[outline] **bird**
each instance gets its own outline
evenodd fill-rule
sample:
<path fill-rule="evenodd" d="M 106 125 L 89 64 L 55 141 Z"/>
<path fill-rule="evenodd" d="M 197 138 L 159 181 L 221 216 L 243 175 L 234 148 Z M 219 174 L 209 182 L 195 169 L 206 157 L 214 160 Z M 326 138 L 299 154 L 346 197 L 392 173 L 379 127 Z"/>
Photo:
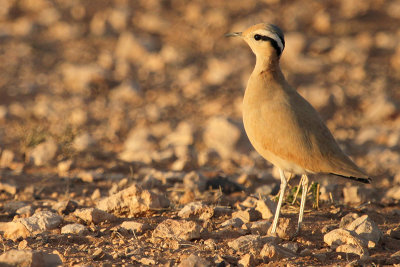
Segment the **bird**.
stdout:
<path fill-rule="evenodd" d="M 307 100 L 302 97 L 286 80 L 281 70 L 279 62 L 285 46 L 284 32 L 276 25 L 267 23 L 261 23 L 252 26 L 242 32 L 236 32 L 225 34 L 226 37 L 239 37 L 247 43 L 256 57 L 256 63 L 248 81 L 243 100 L 243 122 L 246 133 L 252 145 L 261 156 L 278 168 L 281 181 L 279 198 L 272 225 L 271 233 L 275 235 L 283 199 L 288 181 L 285 172 L 291 175 L 301 175 L 301 184 L 302 192 L 297 227 L 295 235 L 299 234 L 303 220 L 303 216 L 309 180 L 308 175 L 313 174 L 329 174 L 343 177 L 365 183 L 371 183 L 372 179 L 351 160 L 341 149 L 332 134 L 323 121 L 318 113 Z"/>

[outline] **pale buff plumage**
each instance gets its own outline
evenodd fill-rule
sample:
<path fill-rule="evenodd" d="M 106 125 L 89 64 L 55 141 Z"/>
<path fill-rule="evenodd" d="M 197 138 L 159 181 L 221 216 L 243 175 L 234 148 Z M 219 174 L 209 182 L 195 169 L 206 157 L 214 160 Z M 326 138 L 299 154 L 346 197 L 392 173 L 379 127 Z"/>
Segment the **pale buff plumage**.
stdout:
<path fill-rule="evenodd" d="M 243 102 L 243 119 L 246 132 L 254 148 L 265 158 L 281 170 L 281 194 L 274 220 L 273 232 L 275 232 L 283 195 L 286 187 L 286 180 L 283 171 L 303 175 L 303 189 L 307 188 L 308 182 L 307 173 L 326 173 L 333 174 L 364 182 L 369 182 L 368 176 L 361 170 L 352 161 L 340 148 L 332 135 L 314 108 L 294 89 L 288 84 L 280 69 L 278 52 L 282 52 L 284 43 L 283 35 L 277 27 L 272 25 L 263 23 L 252 26 L 242 33 L 229 34 L 228 36 L 239 36 L 246 41 L 256 56 L 256 65 L 249 79 Z M 299 232 L 305 203 L 305 195 L 303 194 L 301 203 L 298 227 Z M 265 36 L 265 40 L 255 40 L 255 34 Z M 267 39 L 269 38 L 275 40 L 275 48 L 272 41 Z"/>

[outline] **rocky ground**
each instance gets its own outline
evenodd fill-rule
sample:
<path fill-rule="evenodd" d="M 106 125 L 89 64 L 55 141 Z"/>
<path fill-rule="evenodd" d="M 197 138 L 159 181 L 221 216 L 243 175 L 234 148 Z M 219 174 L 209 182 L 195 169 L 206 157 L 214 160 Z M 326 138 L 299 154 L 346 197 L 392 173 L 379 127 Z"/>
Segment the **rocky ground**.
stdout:
<path fill-rule="evenodd" d="M 169 266 L 261 266 L 312 265 L 319 266 L 372 265 L 379 266 L 400 264 L 400 90 L 400 2 L 375 0 L 357 1 L 338 0 L 325 2 L 268 0 L 261 1 L 101 0 L 95 1 L 1 0 L 0 7 L 0 264 L 24 266 L 120 266 L 164 265 Z M 274 22 L 285 31 L 286 47 L 280 64 L 288 80 L 320 113 L 344 150 L 374 178 L 372 185 L 361 185 L 336 177 L 320 175 L 315 177 L 308 193 L 303 233 L 294 237 L 299 201 L 295 194 L 299 179 L 293 178 L 284 204 L 277 237 L 268 234 L 279 188 L 278 172 L 252 149 L 244 132 L 241 120 L 242 93 L 255 61 L 250 49 L 241 41 L 223 38 L 225 32 L 240 31 L 258 22 Z M 316 198 L 318 189 L 321 193 L 318 208 Z"/>

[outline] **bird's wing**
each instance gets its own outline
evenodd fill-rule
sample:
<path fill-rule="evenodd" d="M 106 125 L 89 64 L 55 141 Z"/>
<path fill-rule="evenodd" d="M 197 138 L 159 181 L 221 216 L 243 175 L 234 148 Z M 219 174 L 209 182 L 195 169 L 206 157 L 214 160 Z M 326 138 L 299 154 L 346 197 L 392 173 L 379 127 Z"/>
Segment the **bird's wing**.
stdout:
<path fill-rule="evenodd" d="M 298 127 L 307 133 L 305 137 L 311 145 L 311 154 L 314 161 L 318 157 L 321 168 L 320 168 L 319 172 L 332 173 L 347 177 L 351 177 L 368 178 L 368 177 L 340 148 L 335 139 L 315 109 L 300 95 L 295 91 L 290 98 L 290 104 L 293 109 L 293 116 L 297 116 Z"/>
<path fill-rule="evenodd" d="M 323 122 L 318 113 L 307 101 L 294 90 L 289 90 L 284 92 L 279 101 L 265 105 L 261 112 L 261 121 L 265 123 L 268 127 L 257 134 L 261 135 L 257 140 L 264 140 L 263 146 L 267 150 L 284 159 L 295 163 L 310 171 L 318 173 L 330 173 L 346 177 L 351 177 L 368 178 L 340 148 L 329 130 Z"/>

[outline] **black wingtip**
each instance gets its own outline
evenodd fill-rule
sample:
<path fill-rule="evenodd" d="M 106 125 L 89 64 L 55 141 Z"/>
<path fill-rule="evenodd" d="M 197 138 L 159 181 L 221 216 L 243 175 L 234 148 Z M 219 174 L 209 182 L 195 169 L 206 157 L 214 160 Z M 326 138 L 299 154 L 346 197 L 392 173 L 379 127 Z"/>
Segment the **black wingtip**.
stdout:
<path fill-rule="evenodd" d="M 372 183 L 372 178 L 369 177 L 365 178 L 354 177 L 350 176 L 349 178 L 349 176 L 345 176 L 333 173 L 331 173 L 331 174 L 342 177 L 348 179 L 356 181 L 363 183 L 370 184 Z"/>
<path fill-rule="evenodd" d="M 368 177 L 369 178 L 357 178 L 357 180 L 360 179 L 360 182 L 367 183 L 367 184 L 371 184 L 372 182 L 372 178 Z"/>

